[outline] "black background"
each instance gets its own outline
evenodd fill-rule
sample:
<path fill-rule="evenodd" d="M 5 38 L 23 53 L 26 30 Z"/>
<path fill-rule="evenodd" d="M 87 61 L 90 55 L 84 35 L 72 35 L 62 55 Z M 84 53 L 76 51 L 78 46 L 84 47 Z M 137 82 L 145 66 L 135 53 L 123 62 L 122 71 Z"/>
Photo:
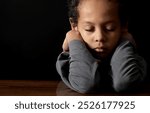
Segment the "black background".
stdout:
<path fill-rule="evenodd" d="M 60 78 L 57 73 L 55 67 L 56 60 L 58 55 L 62 51 L 61 46 L 66 32 L 70 29 L 67 14 L 67 7 L 66 0 L 4 0 L 0 2 L 0 29 L 1 27 L 0 34 L 0 79 L 51 79 L 55 80 Z M 133 0 L 128 3 L 128 8 L 130 17 L 129 20 L 129 30 L 133 35 L 138 45 L 138 49 L 140 54 L 144 57 L 149 65 L 149 49 L 150 45 L 148 40 L 150 36 L 149 29 L 150 24 L 149 23 L 149 18 L 150 12 L 149 14 L 150 9 L 147 2 L 143 0 L 141 1 Z"/>

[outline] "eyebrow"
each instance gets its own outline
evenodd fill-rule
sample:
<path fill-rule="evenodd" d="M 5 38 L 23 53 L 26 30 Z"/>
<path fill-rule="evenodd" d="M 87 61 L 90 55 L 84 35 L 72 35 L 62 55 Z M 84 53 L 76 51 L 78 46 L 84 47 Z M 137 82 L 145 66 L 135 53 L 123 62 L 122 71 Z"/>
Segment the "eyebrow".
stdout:
<path fill-rule="evenodd" d="M 116 22 L 115 20 L 109 20 L 111 21 L 106 21 L 105 24 L 113 23 L 117 23 Z"/>
<path fill-rule="evenodd" d="M 117 22 L 115 20 L 112 20 L 104 22 L 104 24 L 115 23 Z M 87 24 L 94 25 L 94 23 L 87 21 L 86 21 L 82 24 Z"/>
<path fill-rule="evenodd" d="M 84 24 L 92 24 L 93 26 L 93 23 L 88 21 L 85 21 Z"/>

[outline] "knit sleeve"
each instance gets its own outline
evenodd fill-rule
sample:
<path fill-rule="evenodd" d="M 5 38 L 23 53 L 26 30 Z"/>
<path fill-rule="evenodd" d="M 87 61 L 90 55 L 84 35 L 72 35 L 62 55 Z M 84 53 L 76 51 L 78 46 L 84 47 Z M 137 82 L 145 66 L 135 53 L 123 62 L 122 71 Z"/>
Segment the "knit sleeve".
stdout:
<path fill-rule="evenodd" d="M 99 79 L 99 74 L 97 70 L 98 64 L 97 60 L 93 57 L 83 42 L 76 40 L 74 40 L 69 43 L 69 53 L 65 52 L 61 53 L 58 57 L 56 64 L 56 67 L 59 74 L 66 85 L 72 89 L 81 93 L 87 93 L 91 91 L 98 83 Z"/>
<path fill-rule="evenodd" d="M 113 82 L 113 86 L 115 90 L 119 92 L 134 88 L 136 86 L 141 82 L 143 81 L 147 73 L 147 67 L 146 62 L 143 57 L 140 56 L 137 52 L 135 47 L 128 41 L 123 41 L 116 49 L 112 57 L 111 62 L 111 67 Z"/>

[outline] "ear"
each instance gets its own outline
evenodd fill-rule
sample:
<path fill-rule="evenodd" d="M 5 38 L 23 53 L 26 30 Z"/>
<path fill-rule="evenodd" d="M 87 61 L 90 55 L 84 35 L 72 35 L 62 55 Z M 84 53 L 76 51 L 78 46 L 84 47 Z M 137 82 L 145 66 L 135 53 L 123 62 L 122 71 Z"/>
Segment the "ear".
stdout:
<path fill-rule="evenodd" d="M 72 30 L 77 30 L 77 22 L 76 24 L 73 20 L 73 18 L 69 18 L 70 25 Z"/>

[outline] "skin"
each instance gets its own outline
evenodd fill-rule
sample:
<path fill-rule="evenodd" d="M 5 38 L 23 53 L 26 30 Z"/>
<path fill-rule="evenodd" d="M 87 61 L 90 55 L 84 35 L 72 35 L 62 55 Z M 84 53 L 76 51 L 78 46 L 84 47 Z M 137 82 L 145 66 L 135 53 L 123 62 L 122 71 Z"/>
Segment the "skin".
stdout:
<path fill-rule="evenodd" d="M 78 19 L 78 23 L 73 23 L 75 22 L 70 21 L 71 26 L 71 30 L 67 32 L 66 37 L 63 44 L 63 51 L 67 51 L 69 50 L 68 45 L 72 40 L 79 40 L 83 42 L 98 56 L 102 58 L 104 58 L 108 56 L 116 47 L 119 41 L 122 34 L 128 35 L 127 30 L 126 28 L 121 26 L 119 17 L 118 12 L 118 5 L 114 2 L 107 0 L 81 0 L 78 7 L 79 16 Z"/>

